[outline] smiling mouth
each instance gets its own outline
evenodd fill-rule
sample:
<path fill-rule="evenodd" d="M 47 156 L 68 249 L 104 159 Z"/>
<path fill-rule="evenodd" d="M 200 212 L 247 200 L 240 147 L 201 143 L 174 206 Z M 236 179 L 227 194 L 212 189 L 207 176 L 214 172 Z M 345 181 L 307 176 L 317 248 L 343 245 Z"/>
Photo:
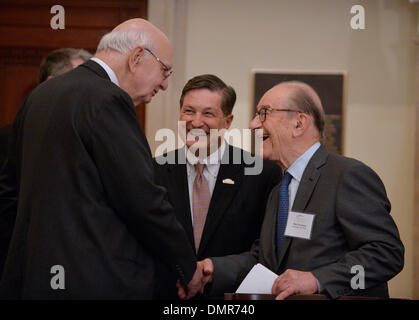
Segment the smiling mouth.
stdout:
<path fill-rule="evenodd" d="M 193 129 L 189 130 L 188 134 L 195 136 L 206 136 L 208 135 L 204 130 L 200 129 Z"/>
<path fill-rule="evenodd" d="M 262 136 L 263 140 L 264 141 L 269 138 L 269 134 L 265 134 Z"/>

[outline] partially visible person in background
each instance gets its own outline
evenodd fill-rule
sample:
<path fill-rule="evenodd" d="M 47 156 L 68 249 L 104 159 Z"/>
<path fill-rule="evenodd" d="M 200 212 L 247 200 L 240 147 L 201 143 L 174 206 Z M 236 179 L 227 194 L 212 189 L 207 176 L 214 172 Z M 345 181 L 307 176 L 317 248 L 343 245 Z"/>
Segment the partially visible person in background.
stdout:
<path fill-rule="evenodd" d="M 40 83 L 69 71 L 90 59 L 93 55 L 84 49 L 66 48 L 61 48 L 51 51 L 48 55 L 42 59 L 38 75 L 38 82 Z M 2 274 L 14 225 L 17 209 L 15 205 L 15 200 L 17 196 L 17 191 L 15 188 L 7 190 L 4 189 L 4 185 L 0 185 L 0 192 L 2 195 L 0 198 L 0 280 Z M 8 152 L 8 148 L 9 138 L 12 132 L 12 125 L 8 124 L 0 129 L 0 177 L 4 173 L 2 169 L 10 171 L 15 171 L 16 167 L 15 163 L 10 159 L 6 169 L 6 163 Z"/>
<path fill-rule="evenodd" d="M 42 61 L 40 67 L 38 78 L 38 82 L 41 83 L 51 78 L 65 73 L 69 71 L 90 59 L 93 56 L 89 52 L 83 49 L 66 48 L 62 48 L 53 51 L 48 54 Z"/>

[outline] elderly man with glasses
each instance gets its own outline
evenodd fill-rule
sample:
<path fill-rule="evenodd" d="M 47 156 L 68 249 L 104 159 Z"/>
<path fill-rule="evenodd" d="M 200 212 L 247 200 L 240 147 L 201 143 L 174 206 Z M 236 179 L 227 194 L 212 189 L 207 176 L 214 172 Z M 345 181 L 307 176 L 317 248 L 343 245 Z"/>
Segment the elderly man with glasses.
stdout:
<path fill-rule="evenodd" d="M 374 171 L 360 161 L 330 153 L 320 142 L 324 126 L 324 115 L 320 99 L 315 91 L 309 85 L 299 82 L 283 82 L 266 92 L 258 104 L 258 114 L 251 122 L 251 129 L 263 129 L 263 156 L 276 162 L 284 171 L 283 180 L 271 192 L 259 240 L 254 243 L 251 251 L 243 254 L 207 259 L 200 262 L 206 275 L 204 282 L 212 281 L 211 290 L 222 292 L 233 292 L 251 267 L 259 262 L 279 275 L 273 284 L 272 293 L 280 300 L 293 294 L 306 293 L 323 293 L 332 298 L 349 295 L 388 297 L 387 281 L 402 270 L 404 262 L 404 248 L 399 236 L 398 229 L 389 213 L 391 207 L 382 182 Z M 360 281 L 353 281 L 354 271 L 363 270 Z M 178 294 L 184 299 L 184 293 L 181 287 Z"/>
<path fill-rule="evenodd" d="M 38 86 L 26 99 L 14 124 L 14 149 L 18 165 L 19 194 L 17 219 L 0 288 L 0 297 L 17 299 L 151 299 L 154 291 L 155 259 L 159 258 L 173 270 L 190 295 L 196 294 L 202 273 L 198 268 L 194 251 L 166 198 L 165 190 L 154 183 L 153 164 L 150 149 L 135 112 L 135 105 L 150 102 L 157 91 L 167 89 L 172 63 L 172 47 L 165 35 L 148 21 L 133 18 L 121 24 L 101 39 L 95 57 L 77 68 Z M 2 191 L 7 191 L 7 177 L 2 177 Z"/>
<path fill-rule="evenodd" d="M 172 151 L 166 155 L 166 159 L 173 159 L 173 162 L 163 163 L 163 156 L 156 159 L 155 173 L 156 182 L 167 189 L 169 200 L 174 208 L 176 216 L 184 228 L 191 243 L 196 249 L 197 259 L 201 260 L 207 257 L 234 254 L 249 250 L 253 242 L 258 238 L 265 212 L 267 199 L 271 190 L 280 181 L 281 173 L 280 167 L 268 160 L 263 160 L 263 168 L 259 174 L 246 174 L 246 168 L 254 166 L 243 159 L 251 158 L 250 154 L 229 144 L 224 138 L 224 134 L 233 121 L 233 109 L 236 99 L 235 90 L 218 77 L 211 74 L 197 75 L 189 80 L 183 88 L 180 99 L 180 121 L 184 122 L 184 132 L 179 132 L 185 143 L 185 147 Z M 160 285 L 156 292 L 156 297 L 160 299 L 177 299 L 176 276 L 166 267 L 165 271 L 160 273 Z"/>

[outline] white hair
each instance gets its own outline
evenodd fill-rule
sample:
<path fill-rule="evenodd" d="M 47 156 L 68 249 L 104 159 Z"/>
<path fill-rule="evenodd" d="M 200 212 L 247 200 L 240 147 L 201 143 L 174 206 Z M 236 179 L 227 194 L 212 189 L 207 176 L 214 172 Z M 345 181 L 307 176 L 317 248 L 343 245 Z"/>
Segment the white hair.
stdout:
<path fill-rule="evenodd" d="M 97 52 L 105 50 L 114 50 L 119 52 L 123 54 L 128 54 L 131 50 L 137 46 L 141 46 L 147 48 L 151 50 L 152 46 L 152 38 L 150 33 L 143 30 L 139 31 L 127 30 L 122 31 L 112 31 L 104 35 L 101 39 L 99 43 L 97 48 Z"/>

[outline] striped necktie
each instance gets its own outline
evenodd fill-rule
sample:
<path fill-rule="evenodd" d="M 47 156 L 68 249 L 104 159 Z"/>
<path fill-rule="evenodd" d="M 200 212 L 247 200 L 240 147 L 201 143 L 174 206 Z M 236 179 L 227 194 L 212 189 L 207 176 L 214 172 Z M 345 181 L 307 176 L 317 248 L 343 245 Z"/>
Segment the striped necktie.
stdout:
<path fill-rule="evenodd" d="M 194 237 L 196 252 L 198 252 L 199 247 L 202 234 L 204 227 L 207 214 L 210 202 L 211 197 L 208 182 L 203 174 L 203 171 L 206 165 L 197 163 L 195 167 L 196 171 L 196 176 L 194 181 L 192 193 L 193 207 L 193 221 Z"/>
<path fill-rule="evenodd" d="M 282 179 L 279 191 L 279 198 L 277 218 L 277 258 L 279 259 L 283 243 L 285 230 L 288 216 L 289 206 L 289 198 L 288 187 L 290 182 L 292 178 L 291 174 L 286 171 Z"/>

